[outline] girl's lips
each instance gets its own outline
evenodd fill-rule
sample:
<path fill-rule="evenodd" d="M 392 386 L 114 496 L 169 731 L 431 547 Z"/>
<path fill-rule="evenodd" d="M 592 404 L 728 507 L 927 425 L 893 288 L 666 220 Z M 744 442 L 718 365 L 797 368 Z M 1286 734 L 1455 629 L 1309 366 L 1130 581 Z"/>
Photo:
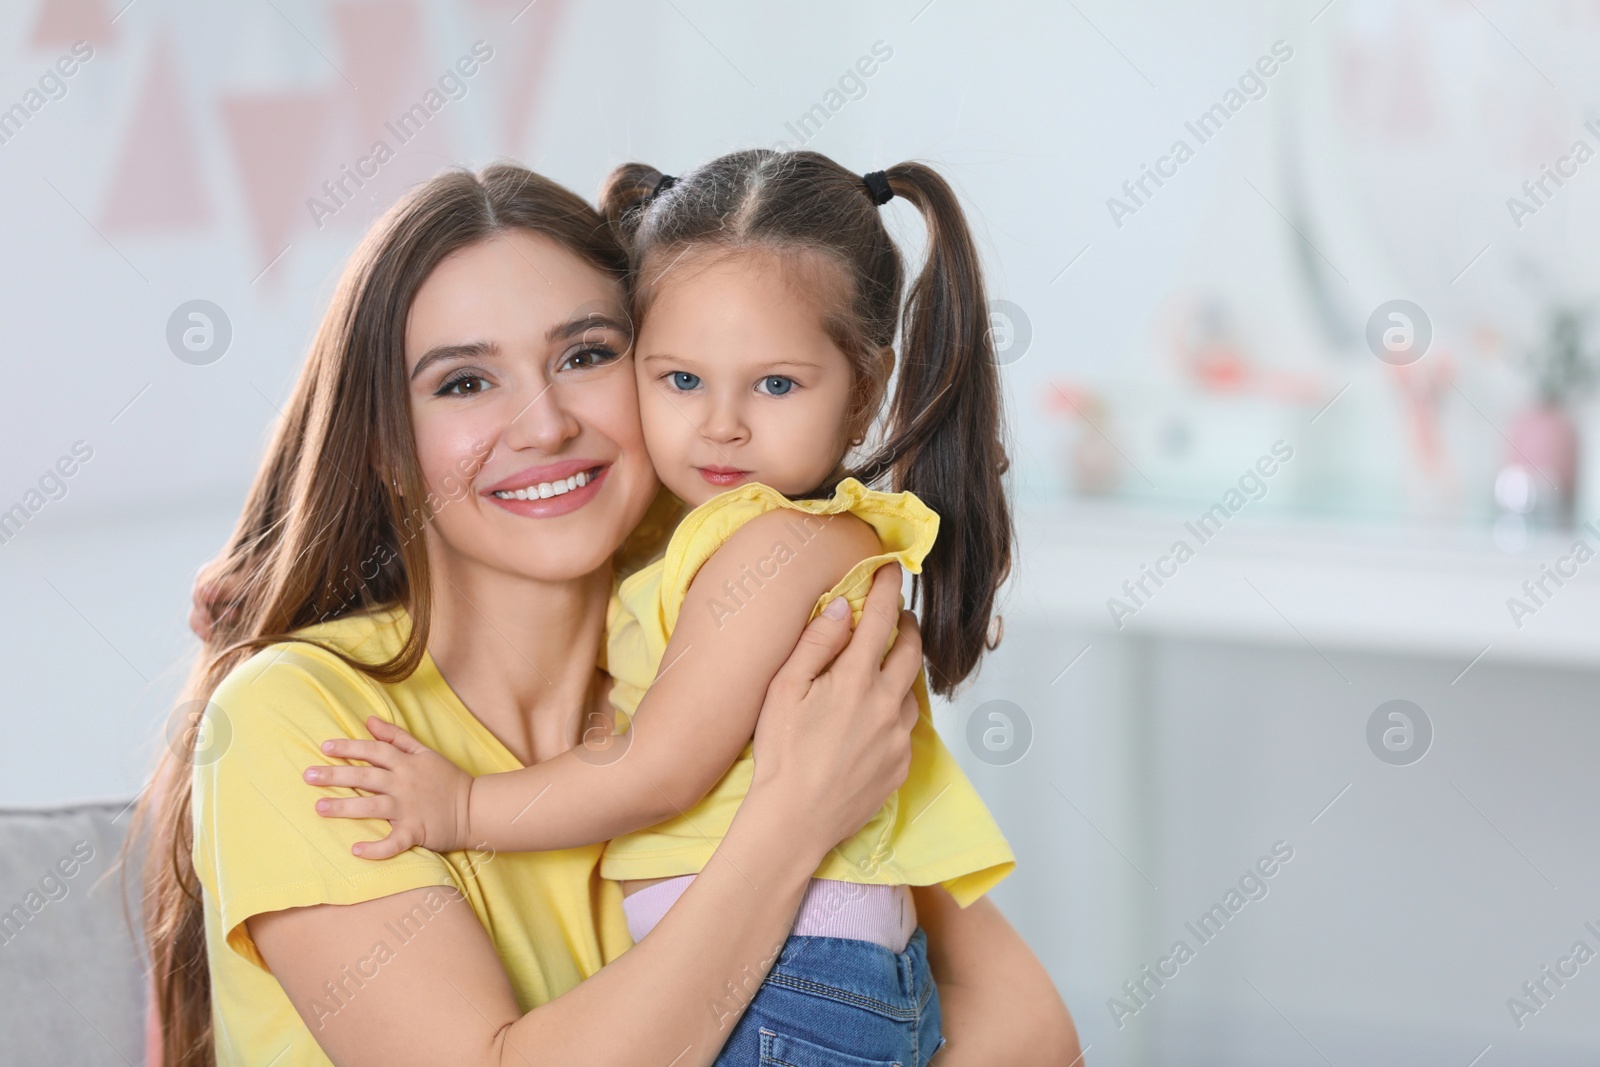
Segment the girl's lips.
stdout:
<path fill-rule="evenodd" d="M 733 468 L 717 467 L 700 467 L 696 468 L 706 482 L 713 485 L 723 487 L 739 484 L 748 478 L 750 472 Z"/>
<path fill-rule="evenodd" d="M 549 518 L 567 514 L 581 508 L 594 498 L 609 474 L 610 464 L 604 464 L 589 476 L 586 484 L 556 496 L 523 500 L 503 498 L 495 495 L 492 490 L 485 490 L 481 495 L 494 504 L 516 515 L 533 518 Z"/>

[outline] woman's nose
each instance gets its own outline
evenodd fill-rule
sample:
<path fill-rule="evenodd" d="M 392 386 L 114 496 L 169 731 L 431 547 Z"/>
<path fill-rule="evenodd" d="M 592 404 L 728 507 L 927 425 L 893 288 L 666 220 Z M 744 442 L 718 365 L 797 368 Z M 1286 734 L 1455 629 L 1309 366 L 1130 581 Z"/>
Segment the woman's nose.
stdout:
<path fill-rule="evenodd" d="M 558 452 L 565 443 L 578 435 L 581 430 L 581 424 L 564 405 L 561 390 L 548 382 L 537 382 L 533 394 L 513 416 L 504 436 L 507 443 L 513 447 L 533 447 L 548 453 Z"/>

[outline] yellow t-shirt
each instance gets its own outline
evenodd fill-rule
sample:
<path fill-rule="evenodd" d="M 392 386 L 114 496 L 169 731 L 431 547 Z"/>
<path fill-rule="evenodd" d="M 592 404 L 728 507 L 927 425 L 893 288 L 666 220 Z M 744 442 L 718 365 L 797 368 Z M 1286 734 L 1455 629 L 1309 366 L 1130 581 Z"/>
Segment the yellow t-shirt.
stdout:
<path fill-rule="evenodd" d="M 382 838 L 390 829 L 386 820 L 327 818 L 313 810 L 319 796 L 358 796 L 354 789 L 310 786 L 301 777 L 305 766 L 338 762 L 319 751 L 323 739 L 369 736 L 364 723 L 370 713 L 401 726 L 474 776 L 517 769 L 522 765 L 458 699 L 428 656 L 408 679 L 383 686 L 311 644 L 285 643 L 266 648 L 231 672 L 213 694 L 205 725 L 220 757 L 193 767 L 193 858 L 203 893 L 218 1065 L 330 1064 L 252 942 L 243 921 L 252 915 L 319 903 L 352 904 L 427 886 L 441 887 L 425 908 L 436 912 L 449 897 L 463 894 L 490 936 L 524 1013 L 574 987 L 630 947 L 618 886 L 597 873 L 602 845 L 539 853 L 463 851 L 438 854 L 417 847 L 378 862 L 351 855 L 352 842 Z M 402 608 L 393 608 L 310 627 L 299 635 L 334 646 L 370 663 L 388 659 L 402 642 L 410 620 Z M 324 1008 L 334 1012 L 340 1004 L 329 996 Z"/>
<path fill-rule="evenodd" d="M 874 492 L 852 477 L 840 483 L 831 499 L 790 501 L 769 486 L 753 482 L 723 493 L 690 512 L 674 532 L 664 557 L 623 580 L 618 592 L 622 608 L 608 622 L 607 663 L 615 681 L 610 700 L 628 721 L 657 673 L 689 588 L 700 567 L 744 524 L 763 513 L 784 507 L 798 512 L 768 558 L 770 572 L 746 578 L 746 594 L 812 536 L 807 517 L 852 513 L 874 527 L 884 551 L 860 562 L 831 590 L 819 597 L 812 616 L 838 595 L 847 598 L 858 621 L 875 571 L 890 561 L 918 574 L 937 533 L 938 516 L 913 494 Z M 943 885 L 964 908 L 1011 872 L 1015 857 L 993 818 L 934 729 L 924 675 L 918 674 L 915 693 L 920 713 L 912 733 L 912 758 L 908 779 L 862 830 L 832 850 L 814 877 L 870 884 Z M 615 838 L 606 848 L 601 870 L 607 879 L 630 880 L 698 873 L 710 858 L 748 790 L 755 765 L 750 745 L 698 806 L 652 828 Z M 731 619 L 738 611 L 737 590 L 723 607 Z"/>

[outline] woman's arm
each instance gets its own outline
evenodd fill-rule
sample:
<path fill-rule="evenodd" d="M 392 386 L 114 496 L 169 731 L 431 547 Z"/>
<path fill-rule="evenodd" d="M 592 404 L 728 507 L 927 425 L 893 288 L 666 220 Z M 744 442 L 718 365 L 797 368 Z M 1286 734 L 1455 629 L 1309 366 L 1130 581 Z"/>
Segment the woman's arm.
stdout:
<path fill-rule="evenodd" d="M 330 738 L 327 754 L 371 763 L 373 767 L 325 766 L 315 784 L 354 787 L 376 795 L 326 800 L 320 810 L 329 817 L 386 818 L 392 833 L 380 842 L 360 842 L 357 855 L 383 860 L 417 844 L 438 852 L 470 847 L 512 851 L 557 850 L 604 841 L 663 821 L 695 805 L 720 779 L 751 737 L 764 693 L 798 639 L 819 597 L 842 579 L 856 563 L 882 550 L 872 527 L 852 515 L 833 516 L 804 526 L 805 541 L 796 534 L 798 511 L 778 510 L 760 515 L 739 529 L 699 570 L 690 587 L 655 680 L 634 715 L 624 757 L 596 762 L 581 748 L 518 770 L 473 778 L 390 723 L 368 721 L 375 740 Z"/>
<path fill-rule="evenodd" d="M 938 986 L 946 1045 L 935 1062 L 938 1067 L 1072 1067 L 1082 1061 L 1078 1038 L 1070 1014 L 1040 962 L 987 896 L 963 909 L 939 886 L 913 888 L 919 919 L 928 936 L 930 966 Z"/>
<path fill-rule="evenodd" d="M 798 646 L 771 684 L 755 733 L 756 769 L 750 792 L 711 862 L 646 940 L 573 990 L 523 1016 L 489 939 L 465 902 L 436 886 L 351 905 L 319 905 L 259 915 L 246 921 L 253 940 L 322 1047 L 341 1066 L 455 1063 L 471 1067 L 655 1064 L 698 1067 L 711 1064 L 786 938 L 804 888 L 828 849 L 860 827 L 904 779 L 910 763 L 909 732 L 918 712 L 909 690 L 921 664 L 920 642 L 909 614 L 901 615 L 900 636 L 888 658 L 881 657 L 896 620 L 898 584 L 893 571 L 877 576 L 863 620 L 848 648 L 833 660 L 849 631 L 848 620 L 820 617 L 803 632 Z M 367 959 L 389 923 L 420 905 L 433 914 L 423 933 L 404 944 L 341 1005 L 329 999 L 325 983 L 340 983 L 352 961 Z"/>

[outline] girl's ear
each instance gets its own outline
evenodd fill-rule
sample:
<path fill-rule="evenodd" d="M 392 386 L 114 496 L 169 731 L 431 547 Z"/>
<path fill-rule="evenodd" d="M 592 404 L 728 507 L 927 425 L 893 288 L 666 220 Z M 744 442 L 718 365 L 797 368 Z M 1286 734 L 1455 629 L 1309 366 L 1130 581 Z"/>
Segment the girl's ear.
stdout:
<path fill-rule="evenodd" d="M 897 356 L 893 346 L 884 345 L 877 350 L 879 365 L 876 369 L 876 386 L 870 393 L 868 398 L 871 402 L 864 405 L 864 409 L 851 428 L 850 446 L 854 448 L 862 444 L 871 428 L 877 411 L 883 406 L 883 400 L 895 370 Z"/>
<path fill-rule="evenodd" d="M 883 405 L 883 400 L 895 368 L 896 354 L 892 346 L 880 346 L 876 353 L 878 366 L 857 370 L 867 381 L 858 381 L 855 391 L 856 408 L 846 427 L 846 443 L 849 448 L 856 448 L 864 442 L 878 411 Z"/>

